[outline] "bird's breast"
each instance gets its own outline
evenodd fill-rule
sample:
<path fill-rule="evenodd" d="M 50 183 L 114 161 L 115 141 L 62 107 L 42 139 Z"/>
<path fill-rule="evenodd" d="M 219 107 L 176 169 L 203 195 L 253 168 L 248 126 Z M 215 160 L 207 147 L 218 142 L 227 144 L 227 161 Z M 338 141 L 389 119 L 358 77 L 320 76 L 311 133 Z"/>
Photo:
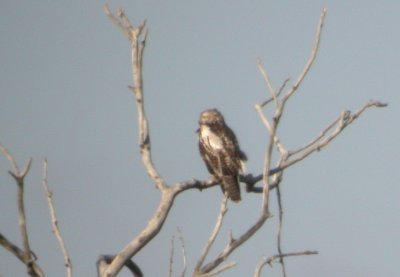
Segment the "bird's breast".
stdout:
<path fill-rule="evenodd" d="M 215 150 L 224 148 L 223 147 L 223 143 L 222 139 L 207 126 L 204 125 L 200 127 L 200 136 L 204 143 L 205 143 L 210 147 Z"/>

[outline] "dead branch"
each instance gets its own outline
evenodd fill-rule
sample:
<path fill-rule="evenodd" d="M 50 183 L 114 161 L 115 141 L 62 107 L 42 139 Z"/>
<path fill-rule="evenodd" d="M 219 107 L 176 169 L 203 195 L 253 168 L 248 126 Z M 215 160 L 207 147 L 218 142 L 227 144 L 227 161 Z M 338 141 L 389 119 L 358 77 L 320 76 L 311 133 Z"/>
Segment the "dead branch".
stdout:
<path fill-rule="evenodd" d="M 173 235 L 171 238 L 171 246 L 170 255 L 169 266 L 168 277 L 172 277 L 173 269 L 174 252 L 175 245 L 174 244 L 175 238 Z"/>
<path fill-rule="evenodd" d="M 97 260 L 96 264 L 98 275 L 99 276 L 103 276 L 102 274 L 106 271 L 108 267 L 116 257 L 115 255 L 100 255 Z M 130 260 L 127 260 L 125 264 L 124 264 L 132 274 L 135 277 L 143 277 L 143 275 L 139 267 L 136 263 L 129 259 Z"/>
<path fill-rule="evenodd" d="M 116 276 L 123 266 L 129 260 L 156 235 L 160 231 L 171 208 L 175 197 L 178 192 L 173 192 L 170 187 L 166 185 L 163 179 L 156 169 L 152 160 L 150 138 L 148 123 L 144 107 L 144 103 L 142 77 L 142 69 L 143 53 L 145 46 L 147 31 L 145 21 L 142 25 L 135 27 L 131 24 L 121 8 L 118 12 L 117 16 L 113 15 L 108 6 L 104 5 L 104 10 L 107 15 L 129 40 L 131 45 L 131 60 L 133 84 L 130 88 L 133 92 L 135 96 L 138 113 L 139 143 L 142 161 L 148 174 L 155 184 L 161 193 L 161 201 L 155 213 L 143 231 L 130 242 L 115 256 L 110 265 L 106 266 L 104 271 L 99 270 L 100 275 L 109 277 Z"/>
<path fill-rule="evenodd" d="M 280 93 L 277 94 L 274 89 L 272 85 L 272 83 L 267 72 L 262 64 L 261 59 L 259 58 L 257 58 L 256 62 L 259 69 L 269 90 L 271 95 L 272 95 L 271 99 L 274 100 L 276 108 L 278 106 L 278 102 L 277 97 L 278 97 Z M 281 89 L 280 92 L 282 91 Z M 285 83 L 284 84 L 285 86 Z"/>
<path fill-rule="evenodd" d="M 283 212 L 282 197 L 280 189 L 280 186 L 276 186 L 276 194 L 279 212 L 279 218 L 277 230 L 277 249 L 279 257 L 279 261 L 281 265 L 282 271 L 282 277 L 286 277 L 286 272 L 285 265 L 283 257 L 282 248 L 282 238 L 283 218 Z"/>
<path fill-rule="evenodd" d="M 186 261 L 186 253 L 185 244 L 181 230 L 177 226 L 177 231 L 179 234 L 179 238 L 181 245 L 182 256 L 183 264 L 183 268 L 181 273 L 180 276 L 183 277 L 185 276 L 187 266 Z M 168 276 L 171 277 L 172 277 L 173 269 L 174 256 L 175 242 L 175 238 L 176 237 L 172 236 L 171 241 L 171 246 L 169 263 L 169 267 Z"/>
<path fill-rule="evenodd" d="M 17 246 L 10 241 L 0 233 L 0 245 L 1 245 L 15 256 L 22 262 L 25 263 L 24 260 L 24 252 Z"/>
<path fill-rule="evenodd" d="M 64 264 L 66 268 L 68 277 L 72 277 L 72 263 L 60 230 L 58 226 L 58 222 L 55 210 L 52 196 L 53 196 L 52 192 L 50 192 L 48 184 L 48 164 L 47 159 L 45 159 L 43 165 L 43 189 L 48 203 L 50 214 L 52 226 L 52 230 L 59 244 L 64 260 Z"/>
<path fill-rule="evenodd" d="M 235 262 L 231 262 L 227 263 L 218 267 L 217 269 L 211 272 L 199 275 L 193 275 L 196 277 L 209 277 L 216 276 L 224 271 L 225 271 L 235 266 L 236 266 L 237 263 Z"/>
<path fill-rule="evenodd" d="M 388 104 L 373 100 L 370 100 L 354 113 L 352 115 L 350 111 L 342 112 L 340 115 L 314 138 L 310 142 L 296 150 L 288 151 L 286 159 L 278 166 L 269 170 L 269 175 L 271 176 L 288 168 L 294 165 L 312 154 L 321 150 L 329 144 L 334 139 L 348 126 L 352 123 L 364 112 L 369 108 L 375 107 L 377 108 L 386 107 Z M 247 175 L 241 176 L 241 182 L 245 183 L 249 192 L 261 193 L 262 191 L 260 188 L 254 187 L 256 183 L 260 182 L 263 177 L 262 173 L 256 176 L 249 174 Z M 272 183 L 269 189 L 274 189 L 276 186 Z M 336 128 L 328 135 L 328 134 L 335 126 Z M 202 185 L 196 184 L 196 188 Z"/>
<path fill-rule="evenodd" d="M 20 234 L 22 240 L 23 250 L 19 249 L 12 243 L 3 237 L 0 241 L 5 248 L 10 251 L 26 265 L 28 274 L 34 277 L 40 277 L 44 276 L 43 272 L 39 265 L 36 262 L 36 258 L 31 249 L 28 236 L 26 220 L 26 216 L 24 204 L 24 179 L 28 173 L 30 169 L 32 163 L 32 159 L 30 158 L 22 171 L 20 171 L 16 162 L 14 158 L 4 146 L 0 145 L 0 150 L 6 158 L 10 163 L 13 169 L 13 171 L 10 170 L 9 173 L 14 179 L 17 185 L 17 199 L 18 213 Z"/>
<path fill-rule="evenodd" d="M 311 54 L 303 70 L 298 77 L 297 81 L 295 83 L 292 87 L 287 93 L 282 100 L 283 104 L 282 108 L 283 108 L 287 100 L 293 95 L 300 85 L 309 71 L 314 62 L 318 52 L 320 44 L 321 37 L 324 21 L 326 16 L 327 10 L 328 9 L 324 8 L 321 13 L 319 20 L 317 29 L 315 37 L 314 47 L 312 49 Z"/>
<path fill-rule="evenodd" d="M 332 128 L 331 125 L 335 123 L 336 129 L 328 136 L 322 136 L 318 139 L 314 139 L 307 147 L 301 149 L 301 151 L 297 151 L 289 152 L 289 158 L 281 165 L 280 170 L 282 170 L 302 160 L 311 154 L 315 152 L 320 150 L 325 147 L 335 138 L 348 126 L 352 123 L 365 111 L 369 108 L 374 107 L 386 107 L 387 104 L 372 100 L 363 105 L 359 110 L 352 114 L 350 111 L 346 111 L 342 112 L 340 116 L 322 132 L 325 133 Z"/>
<path fill-rule="evenodd" d="M 182 258 L 183 262 L 183 267 L 182 271 L 180 275 L 180 277 L 184 277 L 186 272 L 187 264 L 186 259 L 186 255 L 185 242 L 181 231 L 178 227 L 177 230 L 179 234 L 179 239 L 181 243 Z"/>
<path fill-rule="evenodd" d="M 201 272 L 202 274 L 211 272 L 212 270 L 216 268 L 237 248 L 250 238 L 253 234 L 259 230 L 266 220 L 266 219 L 271 216 L 267 213 L 263 212 L 255 224 L 254 224 L 243 234 L 237 239 L 235 240 L 230 240 L 229 242 L 217 257 L 213 260 L 201 268 Z"/>
<path fill-rule="evenodd" d="M 300 256 L 309 255 L 316 255 L 319 253 L 316 251 L 304 251 L 302 252 L 297 252 L 281 254 L 277 254 L 268 258 L 264 257 L 260 263 L 257 266 L 255 270 L 254 277 L 259 277 L 261 273 L 262 268 L 267 264 L 268 264 L 271 266 L 274 261 L 279 259 L 279 260 L 286 257 Z"/>
<path fill-rule="evenodd" d="M 280 96 L 287 84 L 290 80 L 288 77 L 283 83 L 280 88 L 277 94 L 276 93 L 276 98 L 280 97 Z M 274 100 L 274 97 L 271 97 L 260 104 L 261 107 L 263 107 L 270 103 L 270 102 Z M 265 71 L 265 69 L 261 62 L 261 59 L 257 59 L 259 60 L 259 69 L 261 72 Z"/>
<path fill-rule="evenodd" d="M 143 92 L 142 71 L 142 65 L 143 55 L 147 33 L 146 22 L 144 21 L 140 26 L 136 27 L 132 25 L 122 9 L 119 9 L 115 17 L 107 5 L 104 5 L 104 10 L 106 14 L 130 41 L 131 45 L 131 59 L 133 86 L 129 86 L 135 96 L 138 115 L 139 137 L 139 144 L 143 163 L 148 174 L 154 182 L 159 190 L 162 191 L 166 186 L 164 181 L 156 169 L 152 160 L 151 153 L 151 149 L 150 136 L 147 117 L 145 112 Z"/>
<path fill-rule="evenodd" d="M 0 150 L 8 161 L 9 161 L 12 167 L 12 171 L 15 172 L 19 172 L 19 169 L 15 159 L 13 157 L 9 152 L 4 146 L 0 144 Z"/>
<path fill-rule="evenodd" d="M 228 198 L 225 194 L 223 201 L 221 203 L 220 211 L 213 231 L 212 232 L 208 240 L 205 245 L 201 255 L 200 256 L 194 270 L 194 276 L 201 276 L 201 272 L 200 269 L 203 264 L 205 259 L 209 252 L 217 236 L 218 235 L 222 225 L 223 219 L 227 211 L 227 202 Z"/>

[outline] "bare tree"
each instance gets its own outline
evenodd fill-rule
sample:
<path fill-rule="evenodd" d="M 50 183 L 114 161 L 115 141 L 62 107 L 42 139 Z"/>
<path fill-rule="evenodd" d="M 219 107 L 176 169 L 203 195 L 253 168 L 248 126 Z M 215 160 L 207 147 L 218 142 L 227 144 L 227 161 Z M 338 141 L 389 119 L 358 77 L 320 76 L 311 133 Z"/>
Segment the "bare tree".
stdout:
<path fill-rule="evenodd" d="M 377 101 L 370 101 L 359 110 L 354 113 L 347 111 L 343 112 L 316 137 L 304 146 L 294 150 L 288 150 L 280 141 L 277 130 L 287 102 L 296 92 L 312 66 L 318 51 L 326 10 L 324 9 L 321 14 L 317 29 L 314 46 L 304 68 L 292 86 L 284 92 L 289 79 L 285 81 L 278 91 L 274 89 L 266 71 L 258 58 L 257 64 L 271 94 L 271 98 L 256 106 L 256 110 L 269 133 L 268 145 L 264 157 L 264 169 L 262 173 L 256 176 L 251 174 L 241 177 L 241 181 L 246 184 L 248 192 L 260 193 L 262 197 L 262 206 L 258 219 L 241 235 L 237 238 L 231 238 L 219 255 L 206 264 L 204 264 L 205 259 L 220 230 L 226 210 L 227 198 L 222 202 L 220 212 L 215 226 L 194 269 L 193 276 L 214 276 L 223 271 L 233 267 L 235 263 L 224 263 L 231 253 L 236 250 L 259 230 L 270 216 L 269 208 L 270 190 L 276 189 L 279 207 L 279 230 L 277 238 L 278 254 L 263 260 L 256 269 L 255 276 L 258 276 L 264 264 L 277 260 L 281 263 L 283 276 L 286 275 L 284 263 L 284 258 L 293 256 L 317 254 L 317 251 L 307 251 L 292 253 L 283 253 L 280 246 L 281 238 L 282 217 L 281 194 L 279 187 L 285 170 L 315 152 L 325 147 L 368 108 L 387 106 Z M 155 213 L 148 223 L 146 227 L 115 256 L 112 262 L 107 263 L 99 272 L 99 276 L 115 276 L 127 262 L 136 254 L 152 239 L 156 236 L 161 229 L 176 197 L 183 191 L 194 188 L 203 189 L 217 185 L 217 181 L 212 178 L 206 181 L 191 180 L 169 185 L 163 179 L 156 169 L 151 157 L 150 135 L 148 129 L 149 124 L 145 113 L 142 78 L 142 70 L 143 54 L 147 34 L 146 21 L 137 27 L 133 26 L 121 8 L 115 16 L 106 5 L 105 12 L 114 23 L 128 39 L 131 45 L 132 71 L 133 84 L 130 88 L 135 95 L 138 114 L 139 142 L 143 163 L 147 172 L 161 193 L 161 200 Z M 268 119 L 264 114 L 262 109 L 272 102 L 275 111 L 273 118 Z M 278 163 L 275 167 L 271 164 L 274 147 L 279 153 Z M 262 181 L 262 187 L 256 187 L 256 183 Z"/>
<path fill-rule="evenodd" d="M 220 231 L 225 216 L 227 212 L 227 197 L 223 199 L 215 225 L 192 272 L 192 276 L 214 276 L 235 266 L 236 262 L 226 262 L 230 255 L 251 238 L 264 224 L 270 217 L 269 203 L 273 189 L 276 193 L 279 212 L 277 238 L 277 253 L 270 257 L 262 257 L 254 272 L 255 277 L 259 276 L 264 266 L 276 262 L 280 263 L 283 276 L 286 276 L 285 258 L 304 255 L 316 255 L 317 251 L 307 250 L 296 252 L 283 252 L 281 245 L 281 235 L 283 223 L 283 212 L 280 187 L 286 169 L 305 159 L 311 154 L 324 148 L 365 111 L 371 107 L 385 107 L 386 104 L 376 101 L 369 101 L 354 113 L 350 111 L 343 111 L 316 136 L 303 146 L 297 149 L 289 150 L 281 141 L 277 131 L 287 103 L 297 91 L 313 64 L 318 53 L 326 12 L 325 8 L 321 13 L 317 27 L 314 45 L 310 55 L 302 71 L 293 84 L 289 86 L 289 79 L 284 81 L 278 90 L 274 88 L 267 72 L 259 58 L 256 63 L 265 82 L 271 97 L 254 107 L 269 134 L 264 157 L 263 173 L 257 174 L 249 174 L 240 176 L 240 181 L 246 185 L 247 192 L 260 194 L 261 208 L 258 212 L 258 218 L 241 234 L 237 238 L 230 237 L 227 244 L 220 250 L 218 255 L 205 263 L 210 251 Z M 185 191 L 191 189 L 206 189 L 219 184 L 215 177 L 207 180 L 189 180 L 171 184 L 167 184 L 158 171 L 152 159 L 152 155 L 148 120 L 145 112 L 142 73 L 142 68 L 147 31 L 146 22 L 136 27 L 132 25 L 124 12 L 120 10 L 114 15 L 106 4 L 103 9 L 107 15 L 129 41 L 131 46 L 131 61 L 133 85 L 129 87 L 135 96 L 138 121 L 139 136 L 138 140 L 142 160 L 146 171 L 161 194 L 161 199 L 153 215 L 149 220 L 147 226 L 116 254 L 110 255 L 100 255 L 97 262 L 97 270 L 100 277 L 115 277 L 125 265 L 135 277 L 143 276 L 140 267 L 131 259 L 160 232 L 168 216 L 175 199 Z M 31 158 L 21 172 L 14 159 L 4 147 L 0 145 L 0 149 L 3 154 L 10 162 L 13 169 L 10 173 L 17 183 L 18 188 L 17 199 L 19 212 L 21 236 L 23 243 L 23 250 L 0 234 L 0 244 L 24 263 L 30 276 L 44 276 L 29 245 L 23 201 L 24 178 L 28 172 L 31 164 Z M 43 163 L 43 186 L 48 202 L 53 230 L 61 249 L 68 276 L 72 276 L 72 264 L 66 247 L 59 229 L 51 193 L 48 187 L 47 174 L 47 161 Z M 186 265 L 185 243 L 182 234 L 179 238 L 184 259 L 184 267 L 180 275 L 184 277 L 187 270 Z M 172 274 L 174 239 L 172 240 L 169 276 Z M 269 119 L 263 111 L 270 105 L 274 115 Z M 278 155 L 276 165 L 272 164 L 274 152 Z"/>

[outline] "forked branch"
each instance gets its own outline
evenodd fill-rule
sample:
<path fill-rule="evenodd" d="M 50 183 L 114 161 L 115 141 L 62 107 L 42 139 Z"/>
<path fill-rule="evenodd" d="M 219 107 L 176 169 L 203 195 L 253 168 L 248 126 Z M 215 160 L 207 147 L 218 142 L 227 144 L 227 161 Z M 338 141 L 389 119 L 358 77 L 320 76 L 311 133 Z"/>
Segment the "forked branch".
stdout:
<path fill-rule="evenodd" d="M 131 61 L 133 86 L 129 86 L 135 96 L 138 115 L 139 137 L 139 143 L 142 160 L 148 174 L 155 183 L 158 189 L 161 191 L 166 188 L 166 184 L 156 169 L 152 159 L 149 126 L 144 106 L 142 70 L 142 66 L 143 56 L 147 34 L 147 29 L 145 21 L 136 28 L 132 25 L 122 9 L 119 9 L 116 17 L 111 11 L 107 5 L 104 5 L 104 10 L 106 14 L 130 41 L 131 47 Z"/>
<path fill-rule="evenodd" d="M 310 255 L 316 255 L 319 253 L 316 251 L 305 251 L 301 252 L 296 252 L 280 254 L 277 254 L 273 256 L 266 258 L 265 256 L 262 260 L 257 266 L 255 270 L 254 277 L 260 277 L 261 272 L 264 266 L 267 264 L 271 266 L 272 266 L 272 263 L 277 260 L 280 260 L 287 257 L 301 256 Z"/>
<path fill-rule="evenodd" d="M 345 111 L 343 112 L 316 136 L 303 146 L 297 149 L 288 151 L 287 156 L 277 167 L 270 169 L 269 174 L 271 176 L 288 168 L 294 165 L 312 154 L 321 150 L 329 144 L 333 140 L 342 133 L 344 129 L 352 123 L 368 109 L 373 107 L 377 108 L 386 107 L 388 104 L 378 101 L 370 100 L 355 112 Z M 263 179 L 263 174 L 255 175 L 249 174 L 241 177 L 241 181 L 247 184 L 249 192 L 261 193 L 263 191 L 254 186 Z M 276 186 L 273 182 L 269 188 L 273 190 Z"/>
<path fill-rule="evenodd" d="M 148 174 L 155 184 L 161 193 L 161 201 L 154 215 L 150 220 L 148 224 L 142 232 L 126 245 L 117 255 L 113 256 L 112 261 L 107 263 L 101 259 L 105 255 L 99 256 L 98 265 L 103 265 L 98 270 L 100 276 L 105 276 L 109 277 L 116 276 L 123 266 L 160 231 L 172 205 L 175 197 L 178 192 L 173 192 L 171 188 L 166 184 L 156 169 L 152 159 L 149 126 L 144 106 L 142 74 L 142 67 L 143 55 L 147 33 L 146 22 L 137 27 L 133 27 L 121 8 L 115 16 L 110 10 L 106 4 L 103 9 L 107 15 L 129 40 L 131 47 L 131 59 L 133 86 L 128 87 L 134 92 L 138 114 L 139 144 L 142 161 Z"/>
<path fill-rule="evenodd" d="M 0 150 L 2 153 L 10 163 L 13 170 L 8 172 L 14 179 L 17 185 L 17 201 L 18 209 L 19 225 L 20 233 L 22 241 L 23 249 L 19 249 L 16 245 L 12 243 L 8 240 L 2 235 L 0 237 L 0 244 L 12 253 L 26 265 L 28 274 L 33 277 L 40 277 L 44 276 L 43 272 L 39 265 L 36 262 L 36 257 L 31 249 L 29 241 L 26 220 L 26 216 L 24 204 L 24 180 L 29 171 L 32 163 L 32 159 L 29 159 L 26 165 L 22 171 L 20 171 L 17 164 L 15 159 L 8 151 L 5 147 L 0 144 Z"/>

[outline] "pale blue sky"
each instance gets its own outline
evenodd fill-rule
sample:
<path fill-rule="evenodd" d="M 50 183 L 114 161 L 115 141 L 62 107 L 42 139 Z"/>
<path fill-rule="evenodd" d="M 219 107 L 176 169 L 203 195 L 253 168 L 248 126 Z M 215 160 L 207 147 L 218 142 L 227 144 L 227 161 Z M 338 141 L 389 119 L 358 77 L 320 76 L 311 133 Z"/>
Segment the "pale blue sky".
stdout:
<path fill-rule="evenodd" d="M 195 178 L 205 179 L 209 176 L 198 153 L 195 133 L 199 112 L 215 107 L 222 111 L 228 123 L 236 132 L 242 147 L 249 157 L 248 172 L 260 173 L 267 134 L 253 107 L 268 95 L 255 63 L 256 57 L 261 57 L 276 88 L 288 77 L 296 78 L 309 56 L 320 11 L 325 6 L 328 10 L 320 51 L 314 66 L 295 97 L 290 102 L 279 133 L 283 142 L 290 148 L 298 147 L 312 138 L 343 110 L 355 110 L 371 98 L 391 104 L 385 109 L 368 111 L 327 148 L 287 171 L 282 185 L 285 216 L 283 251 L 319 250 L 320 255 L 287 259 L 286 264 L 289 277 L 348 276 L 371 277 L 400 275 L 397 262 L 400 250 L 399 185 L 400 174 L 396 167 L 399 149 L 399 132 L 395 122 L 399 119 L 398 69 L 400 65 L 399 2 L 393 1 L 204 1 L 109 1 L 112 10 L 123 7 L 134 24 L 147 19 L 149 32 L 144 62 L 144 87 L 156 167 L 169 183 Z M 51 231 L 48 209 L 41 185 L 42 160 L 47 156 L 49 163 L 49 184 L 53 192 L 60 226 L 72 258 L 75 276 L 95 276 L 95 262 L 99 254 L 117 252 L 144 227 L 159 201 L 159 194 L 143 170 L 138 151 L 136 113 L 133 96 L 127 88 L 131 81 L 129 44 L 102 11 L 103 1 L 1 1 L 0 18 L 0 141 L 16 158 L 21 167 L 30 156 L 34 163 L 26 183 L 26 206 L 31 244 L 47 276 L 63 276 L 65 272 L 62 257 Z M 167 276 L 171 236 L 177 235 L 176 227 L 181 229 L 185 240 L 189 274 L 215 222 L 222 196 L 219 187 L 203 191 L 189 191 L 178 198 L 162 231 L 135 259 L 147 276 Z M 274 206 L 275 218 L 267 222 L 261 231 L 229 259 L 239 262 L 237 268 L 220 276 L 251 276 L 261 257 L 275 254 L 276 210 Z M 16 187 L 8 173 L 9 163 L 0 157 L 0 232 L 20 245 L 15 198 Z M 244 193 L 239 205 L 230 204 L 224 228 L 211 256 L 215 256 L 225 244 L 230 230 L 237 236 L 257 217 L 261 197 Z M 0 249 L 0 277 L 25 276 L 25 268 L 4 249 Z M 277 265 L 266 269 L 263 276 L 281 276 Z M 176 248 L 175 269 L 176 277 L 181 270 L 181 259 Z"/>

